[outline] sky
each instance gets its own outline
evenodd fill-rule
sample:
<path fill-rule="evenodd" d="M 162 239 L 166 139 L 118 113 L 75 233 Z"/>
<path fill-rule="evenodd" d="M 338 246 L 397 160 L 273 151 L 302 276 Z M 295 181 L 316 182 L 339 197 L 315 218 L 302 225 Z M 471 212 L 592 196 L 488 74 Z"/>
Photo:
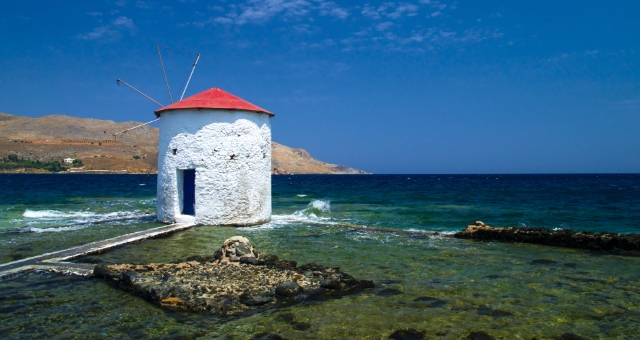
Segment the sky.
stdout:
<path fill-rule="evenodd" d="M 33 117 L 55 114 L 119 121 L 150 121 L 159 106 L 115 82 L 118 77 L 165 105 L 170 103 L 155 44 L 201 55 L 185 97 L 216 86 L 276 114 L 271 121 L 273 140 L 287 146 L 306 149 L 317 159 L 377 173 L 438 174 L 502 173 L 640 173 L 640 11 L 640 1 L 465 1 L 425 0 L 390 2 L 376 1 L 276 0 L 212 1 L 193 0 L 155 1 L 151 0 L 41 1 L 0 1 L 0 112 Z M 179 98 L 194 61 L 193 55 L 161 50 L 173 98 Z"/>

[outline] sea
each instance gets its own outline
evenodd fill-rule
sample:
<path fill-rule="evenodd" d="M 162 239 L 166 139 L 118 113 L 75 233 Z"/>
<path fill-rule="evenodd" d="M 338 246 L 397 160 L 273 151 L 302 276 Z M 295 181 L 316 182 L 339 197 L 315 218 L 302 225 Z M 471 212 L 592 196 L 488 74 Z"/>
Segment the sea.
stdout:
<path fill-rule="evenodd" d="M 477 220 L 493 226 L 534 227 L 599 232 L 640 233 L 640 174 L 583 174 L 483 175 L 313 175 L 273 176 L 272 181 L 273 214 L 271 223 L 250 227 L 199 226 L 161 238 L 151 239 L 74 260 L 87 263 L 152 263 L 181 261 L 192 255 L 212 255 L 227 237 L 244 234 L 258 250 L 302 263 L 333 265 L 359 279 L 373 280 L 376 287 L 360 293 L 326 301 L 308 301 L 240 318 L 219 318 L 209 314 L 164 309 L 114 287 L 101 280 L 34 271 L 0 281 L 0 339 L 110 339 L 114 338 L 175 339 L 250 339 L 260 333 L 276 334 L 287 339 L 385 339 L 398 330 L 416 329 L 430 339 L 459 339 L 489 336 L 499 339 L 640 339 L 640 257 L 537 245 L 463 240 L 447 237 Z M 0 264 L 162 225 L 156 221 L 156 176 L 137 175 L 48 175 L 0 174 Z M 348 225 L 368 227 L 354 230 Z"/>

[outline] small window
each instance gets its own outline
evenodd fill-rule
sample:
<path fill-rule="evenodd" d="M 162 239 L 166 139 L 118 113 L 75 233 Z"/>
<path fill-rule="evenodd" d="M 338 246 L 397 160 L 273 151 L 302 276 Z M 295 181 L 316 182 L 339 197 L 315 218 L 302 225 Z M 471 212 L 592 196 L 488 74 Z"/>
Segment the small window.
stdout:
<path fill-rule="evenodd" d="M 173 148 L 175 149 L 172 149 L 172 153 L 173 155 L 177 155 L 177 149 Z"/>

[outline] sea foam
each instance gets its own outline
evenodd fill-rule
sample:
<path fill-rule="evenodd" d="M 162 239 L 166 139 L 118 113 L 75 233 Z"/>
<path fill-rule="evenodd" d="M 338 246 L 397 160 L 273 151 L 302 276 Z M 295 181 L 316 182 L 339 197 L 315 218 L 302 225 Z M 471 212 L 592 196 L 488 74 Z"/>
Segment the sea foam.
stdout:
<path fill-rule="evenodd" d="M 88 227 L 90 225 L 86 224 L 82 224 L 84 225 L 71 226 L 59 227 L 48 228 L 28 227 L 21 229 L 20 232 L 46 233 L 53 232 L 60 232 L 73 231 L 83 229 Z"/>
<path fill-rule="evenodd" d="M 154 215 L 137 210 L 129 211 L 117 211 L 113 212 L 99 213 L 88 211 L 69 211 L 47 210 L 34 210 L 26 209 L 22 216 L 31 222 L 36 222 L 67 221 L 78 224 L 104 222 L 143 218 L 147 218 Z"/>
<path fill-rule="evenodd" d="M 247 229 L 271 229 L 276 227 L 293 223 L 302 223 L 325 224 L 329 225 L 333 224 L 337 224 L 337 222 L 333 222 L 329 216 L 322 216 L 330 213 L 330 200 L 312 200 L 305 209 L 299 210 L 291 214 L 282 215 L 274 214 L 271 217 L 271 222 L 255 227 Z"/>
<path fill-rule="evenodd" d="M 91 217 L 96 216 L 96 213 L 90 212 L 66 212 L 54 210 L 35 210 L 26 209 L 24 213 L 23 212 L 23 217 L 27 218 L 36 219 L 51 219 L 70 218 L 74 218 Z"/>

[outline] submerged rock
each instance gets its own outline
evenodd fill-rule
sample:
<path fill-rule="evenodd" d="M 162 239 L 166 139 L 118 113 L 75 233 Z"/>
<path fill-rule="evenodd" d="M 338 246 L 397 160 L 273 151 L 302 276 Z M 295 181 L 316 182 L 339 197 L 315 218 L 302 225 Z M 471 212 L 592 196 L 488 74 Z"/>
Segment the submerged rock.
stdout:
<path fill-rule="evenodd" d="M 586 249 L 596 251 L 640 251 L 640 234 L 627 234 L 605 233 L 581 232 L 563 229 L 558 230 L 545 228 L 532 228 L 528 227 L 516 228 L 512 227 L 496 228 L 487 225 L 480 221 L 477 221 L 467 226 L 465 230 L 454 234 L 454 238 L 467 239 L 530 243 L 564 247 Z"/>
<path fill-rule="evenodd" d="M 256 334 L 250 339 L 255 340 L 283 340 L 286 339 L 277 334 L 267 333 L 258 333 L 260 334 Z"/>
<path fill-rule="evenodd" d="M 563 340 L 585 340 L 585 338 L 579 335 L 571 333 L 565 333 L 560 336 L 556 337 L 556 339 Z"/>
<path fill-rule="evenodd" d="M 478 315 L 490 316 L 496 318 L 505 317 L 509 317 L 513 316 L 513 313 L 506 311 L 497 309 L 493 309 L 489 307 L 485 306 L 478 306 L 477 311 Z"/>
<path fill-rule="evenodd" d="M 296 282 L 290 281 L 286 281 L 282 283 L 281 283 L 276 287 L 275 291 L 276 295 L 286 297 L 290 297 L 295 296 L 302 292 L 303 289 Z"/>
<path fill-rule="evenodd" d="M 291 323 L 292 328 L 296 330 L 305 331 L 310 329 L 311 328 L 311 324 L 307 322 L 296 322 L 292 324 Z"/>
<path fill-rule="evenodd" d="M 411 328 L 407 328 L 409 329 L 398 330 L 393 333 L 389 335 L 388 339 L 403 340 L 419 340 L 424 339 L 426 331 L 425 333 L 424 331 L 420 332 Z"/>
<path fill-rule="evenodd" d="M 401 290 L 393 288 L 386 288 L 377 292 L 376 295 L 381 296 L 392 296 L 404 294 L 405 293 Z"/>
<path fill-rule="evenodd" d="M 553 260 L 547 259 L 535 259 L 530 262 L 531 265 L 554 265 L 558 263 L 558 262 Z"/>
<path fill-rule="evenodd" d="M 424 307 L 430 308 L 441 307 L 442 307 L 447 304 L 447 301 L 433 297 L 425 296 L 420 296 L 422 297 L 418 297 L 413 300 L 415 302 L 420 302 L 424 303 Z"/>
<path fill-rule="evenodd" d="M 465 338 L 464 336 L 463 340 L 495 340 L 496 338 L 483 331 L 476 331 L 469 333 Z"/>
<path fill-rule="evenodd" d="M 94 271 L 94 275 L 104 279 L 116 286 L 164 307 L 213 313 L 222 316 L 245 315 L 277 306 L 341 295 L 352 294 L 374 286 L 372 281 L 358 280 L 347 274 L 339 271 L 339 267 L 327 267 L 313 263 L 303 265 L 298 268 L 295 261 L 280 260 L 276 255 L 262 255 L 254 249 L 245 237 L 234 237 L 227 240 L 214 256 L 192 256 L 187 262 L 166 264 L 167 263 L 139 265 L 130 264 L 98 265 Z M 308 328 L 306 324 L 300 323 L 297 327 L 301 330 Z"/>

